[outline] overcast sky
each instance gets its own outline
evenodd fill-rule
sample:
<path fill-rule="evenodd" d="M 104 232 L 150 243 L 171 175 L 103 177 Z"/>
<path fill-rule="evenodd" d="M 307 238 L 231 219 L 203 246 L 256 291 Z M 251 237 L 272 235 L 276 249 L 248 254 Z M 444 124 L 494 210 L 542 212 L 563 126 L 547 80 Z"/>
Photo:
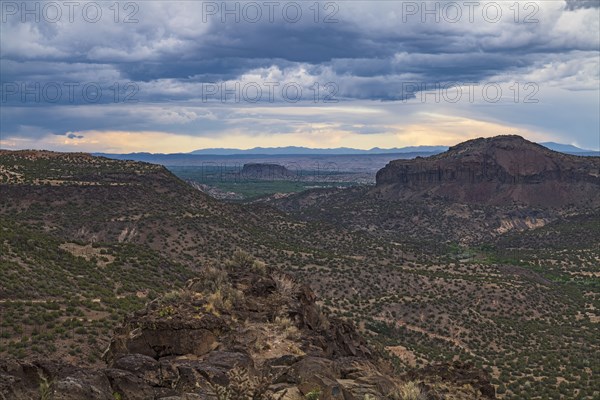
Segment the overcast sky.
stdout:
<path fill-rule="evenodd" d="M 41 148 L 68 151 L 134 152 L 185 152 L 208 147 L 302 146 L 319 147 L 398 147 L 410 145 L 451 145 L 469 138 L 511 133 L 537 141 L 555 141 L 595 149 L 600 148 L 600 0 L 539 1 L 429 1 L 238 1 L 218 2 L 184 1 L 81 2 L 45 1 L 1 1 L 1 148 Z"/>

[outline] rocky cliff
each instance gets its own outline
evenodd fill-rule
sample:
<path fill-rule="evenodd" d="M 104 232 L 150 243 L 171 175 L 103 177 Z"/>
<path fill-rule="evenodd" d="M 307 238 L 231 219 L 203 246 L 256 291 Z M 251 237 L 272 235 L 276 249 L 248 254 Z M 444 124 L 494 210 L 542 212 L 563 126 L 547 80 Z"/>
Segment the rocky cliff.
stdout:
<path fill-rule="evenodd" d="M 483 138 L 471 140 L 452 147 L 446 152 L 431 157 L 392 161 L 377 173 L 377 193 L 387 198 L 402 198 L 420 196 L 436 196 L 456 201 L 495 204 L 511 204 L 515 202 L 528 205 L 549 206 L 563 206 L 569 204 L 599 206 L 600 196 L 600 157 L 579 157 L 555 152 L 517 136 L 498 136 L 491 138 Z"/>
<path fill-rule="evenodd" d="M 458 364 L 430 367 L 401 376 L 394 375 L 390 366 L 359 334 L 352 323 L 334 318 L 327 318 L 322 312 L 311 289 L 279 271 L 271 269 L 241 253 L 227 265 L 220 268 L 205 267 L 198 278 L 189 281 L 186 288 L 150 302 L 145 308 L 129 316 L 115 333 L 105 354 L 106 368 L 98 370 L 87 369 L 48 360 L 25 362 L 6 360 L 0 361 L 0 399 L 125 400 L 169 399 L 292 400 L 316 399 L 325 400 L 404 399 L 407 392 L 419 395 L 418 399 L 441 399 L 449 393 L 457 394 L 457 398 L 492 399 L 496 396 L 488 375 L 468 365 Z"/>

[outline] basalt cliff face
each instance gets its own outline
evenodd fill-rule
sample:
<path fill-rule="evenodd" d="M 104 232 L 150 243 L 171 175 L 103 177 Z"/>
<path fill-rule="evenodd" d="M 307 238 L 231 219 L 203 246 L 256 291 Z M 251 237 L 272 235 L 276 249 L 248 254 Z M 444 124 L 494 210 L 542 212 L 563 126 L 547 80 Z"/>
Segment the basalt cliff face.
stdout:
<path fill-rule="evenodd" d="M 600 157 L 580 157 L 558 153 L 517 136 L 498 136 L 491 138 L 483 138 L 471 140 L 452 147 L 446 152 L 435 156 L 410 160 L 396 160 L 391 162 L 377 173 L 375 193 L 387 198 L 403 198 L 435 196 L 454 201 L 493 204 L 502 205 L 516 203 L 539 206 L 558 207 L 567 205 L 598 206 L 600 201 Z"/>

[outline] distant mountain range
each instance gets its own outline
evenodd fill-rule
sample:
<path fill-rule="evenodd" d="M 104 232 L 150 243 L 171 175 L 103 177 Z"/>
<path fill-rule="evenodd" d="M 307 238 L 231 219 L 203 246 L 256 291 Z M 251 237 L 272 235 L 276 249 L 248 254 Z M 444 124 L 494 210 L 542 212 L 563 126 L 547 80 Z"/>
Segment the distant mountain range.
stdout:
<path fill-rule="evenodd" d="M 367 150 L 344 147 L 334 148 L 311 148 L 295 146 L 287 146 L 285 147 L 272 147 L 268 148 L 262 147 L 257 147 L 245 150 L 226 148 L 220 148 L 202 149 L 193 151 L 189 154 L 204 155 L 237 155 L 242 154 L 265 155 L 342 155 L 365 154 L 391 154 L 400 153 L 429 152 L 436 153 L 445 151 L 449 148 L 446 146 L 413 146 L 397 148 L 384 149 L 377 147 Z"/>
<path fill-rule="evenodd" d="M 555 151 L 569 154 L 580 155 L 587 155 L 598 156 L 600 155 L 600 151 L 596 151 L 587 149 L 583 149 L 569 144 L 562 144 L 554 142 L 544 142 L 542 143 L 538 143 L 545 147 Z"/>
<path fill-rule="evenodd" d="M 93 153 L 96 155 L 121 159 L 129 157 L 138 160 L 148 160 L 155 156 L 191 156 L 238 156 L 261 155 L 267 156 L 272 155 L 364 155 L 387 154 L 406 154 L 413 153 L 416 155 L 432 155 L 441 153 L 448 150 L 448 146 L 411 146 L 385 149 L 377 147 L 367 150 L 344 147 L 334 148 L 311 148 L 295 146 L 287 146 L 285 147 L 257 147 L 249 149 L 217 148 L 200 149 L 187 153 L 164 154 L 162 153 L 135 153 L 123 154 Z M 540 144 L 552 150 L 568 154 L 592 156 L 600 156 L 600 152 L 592 150 L 584 149 L 571 145 L 552 142 L 544 142 Z"/>

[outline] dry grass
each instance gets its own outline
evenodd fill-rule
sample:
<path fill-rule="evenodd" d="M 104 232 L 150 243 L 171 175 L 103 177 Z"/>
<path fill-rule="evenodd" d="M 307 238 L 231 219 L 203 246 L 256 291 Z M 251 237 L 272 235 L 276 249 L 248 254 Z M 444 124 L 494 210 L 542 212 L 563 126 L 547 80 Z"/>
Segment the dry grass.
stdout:
<path fill-rule="evenodd" d="M 397 388 L 394 392 L 390 394 L 390 398 L 397 400 L 426 400 L 426 397 L 417 383 L 413 381 L 409 381 L 404 383 Z"/>
<path fill-rule="evenodd" d="M 300 336 L 300 332 L 291 319 L 285 316 L 277 316 L 274 322 L 277 326 L 283 333 L 286 338 L 292 340 L 297 340 Z"/>
<path fill-rule="evenodd" d="M 283 297 L 287 297 L 294 293 L 297 285 L 291 277 L 287 275 L 283 274 L 277 274 L 273 276 L 273 280 L 274 280 L 278 291 Z"/>

